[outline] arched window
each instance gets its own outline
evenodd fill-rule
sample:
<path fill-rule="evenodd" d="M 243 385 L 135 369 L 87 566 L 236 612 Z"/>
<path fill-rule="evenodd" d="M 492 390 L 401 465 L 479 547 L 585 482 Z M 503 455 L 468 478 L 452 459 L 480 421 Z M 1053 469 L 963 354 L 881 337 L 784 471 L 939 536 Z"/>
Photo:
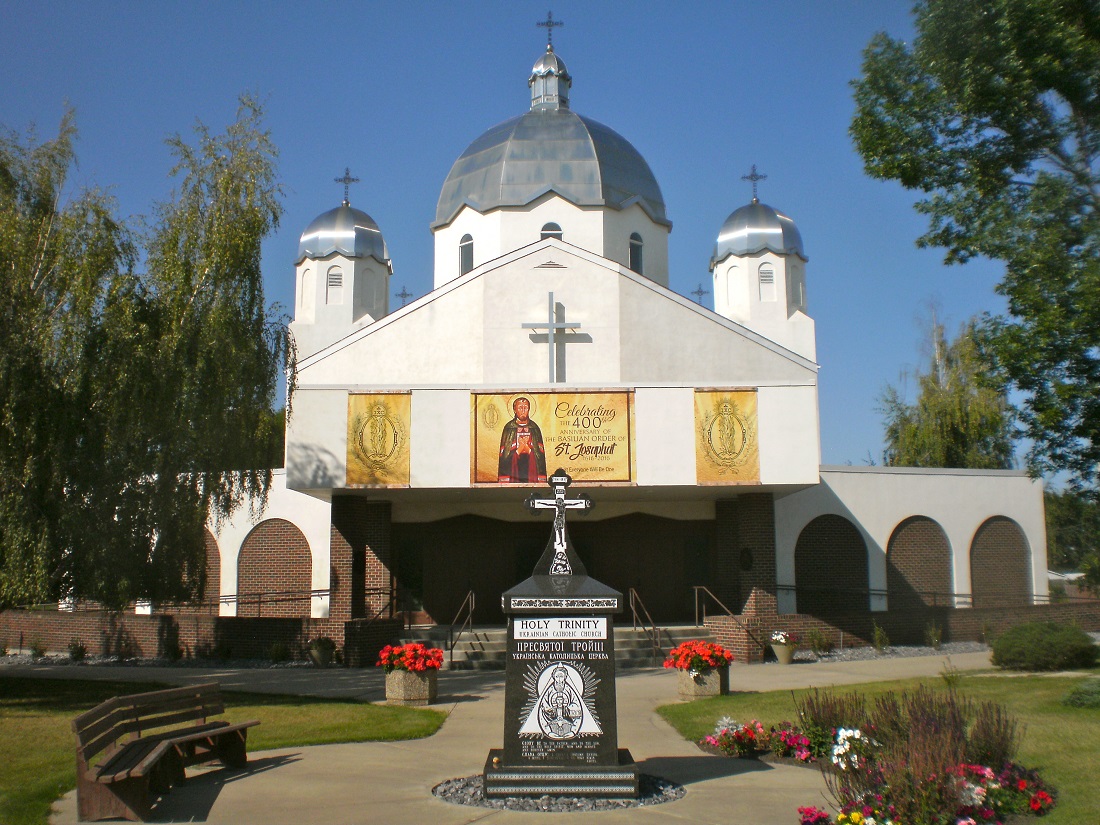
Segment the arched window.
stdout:
<path fill-rule="evenodd" d="M 340 267 L 335 266 L 328 269 L 327 276 L 326 303 L 332 305 L 338 305 L 343 303 L 343 282 L 342 271 Z"/>
<path fill-rule="evenodd" d="M 555 223 L 547 223 L 542 227 L 540 239 L 555 238 L 559 240 L 563 240 L 563 232 L 561 227 Z"/>
<path fill-rule="evenodd" d="M 775 275 L 773 266 L 769 263 L 765 263 L 760 265 L 758 273 L 759 275 L 759 298 L 761 302 L 772 302 L 776 301 Z"/>
<path fill-rule="evenodd" d="M 629 240 L 629 261 L 628 266 L 631 270 L 641 274 L 643 273 L 643 240 L 639 233 L 631 233 Z"/>
<path fill-rule="evenodd" d="M 459 248 L 460 250 L 460 273 L 465 274 L 469 272 L 473 269 L 473 239 L 471 235 L 467 234 L 461 237 Z"/>

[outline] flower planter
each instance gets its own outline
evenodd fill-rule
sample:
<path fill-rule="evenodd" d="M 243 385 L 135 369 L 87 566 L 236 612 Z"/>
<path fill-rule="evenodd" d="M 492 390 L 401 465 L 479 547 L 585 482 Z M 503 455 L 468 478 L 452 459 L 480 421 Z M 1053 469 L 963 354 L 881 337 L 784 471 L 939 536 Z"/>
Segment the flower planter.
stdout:
<path fill-rule="evenodd" d="M 694 673 L 690 670 L 678 669 L 678 687 L 679 697 L 686 701 L 713 696 L 729 694 L 729 667 L 725 666 Z"/>
<path fill-rule="evenodd" d="M 309 649 L 309 656 L 315 666 L 323 668 L 329 666 L 332 662 L 334 653 L 333 649 L 326 647 L 311 647 Z"/>
<path fill-rule="evenodd" d="M 771 647 L 776 657 L 779 664 L 786 665 L 792 664 L 794 655 L 796 648 L 792 645 L 772 644 Z"/>
<path fill-rule="evenodd" d="M 395 669 L 386 674 L 386 700 L 390 704 L 413 706 L 421 706 L 431 704 L 437 698 L 437 670 L 411 671 Z"/>

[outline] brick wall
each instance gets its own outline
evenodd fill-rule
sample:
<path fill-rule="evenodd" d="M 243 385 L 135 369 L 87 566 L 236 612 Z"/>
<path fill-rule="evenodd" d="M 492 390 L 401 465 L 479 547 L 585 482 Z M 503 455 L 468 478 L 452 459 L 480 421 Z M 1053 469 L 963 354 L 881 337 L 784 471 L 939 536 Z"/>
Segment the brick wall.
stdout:
<path fill-rule="evenodd" d="M 866 547 L 858 530 L 851 522 L 841 516 L 830 514 L 817 517 L 804 528 L 797 541 L 795 551 L 795 573 L 798 612 L 819 616 L 869 608 L 869 579 Z"/>
<path fill-rule="evenodd" d="M 869 646 L 872 642 L 875 623 L 883 628 L 892 644 L 918 645 L 925 643 L 925 631 L 933 621 L 942 629 L 942 641 L 985 641 L 1018 624 L 1042 621 L 1077 624 L 1085 630 L 1100 631 L 1100 601 L 1093 603 L 1015 606 L 987 608 L 962 608 L 940 607 L 872 613 L 867 611 L 823 618 L 802 614 L 785 614 L 770 618 L 715 616 L 706 618 L 706 626 L 714 632 L 718 642 L 732 651 L 739 662 L 758 662 L 764 658 L 771 633 L 778 629 L 794 632 L 804 640 L 811 629 L 818 629 L 836 648 Z"/>
<path fill-rule="evenodd" d="M 394 585 L 393 576 L 391 524 L 391 504 L 386 501 L 373 501 L 359 496 L 342 495 L 332 497 L 332 521 L 330 532 L 330 615 L 345 620 L 372 617 L 383 608 Z"/>
<path fill-rule="evenodd" d="M 946 535 L 938 523 L 926 517 L 917 516 L 907 519 L 897 526 L 890 538 L 887 550 L 887 575 L 888 603 L 891 610 L 937 605 L 951 604 L 952 595 L 951 552 Z"/>
<path fill-rule="evenodd" d="M 743 494 L 736 500 L 738 512 L 740 599 L 743 615 L 770 616 L 777 614 L 776 562 L 774 500 L 771 494 Z"/>
<path fill-rule="evenodd" d="M 283 519 L 268 519 L 258 524 L 245 539 L 240 551 L 238 565 L 238 616 L 265 617 L 308 617 L 310 610 L 312 558 L 308 542 L 298 527 Z"/>
<path fill-rule="evenodd" d="M 364 621 L 346 623 L 335 619 L 223 617 L 196 614 L 184 615 L 164 613 L 149 615 L 91 610 L 70 612 L 8 610 L 0 612 L 0 641 L 12 651 L 40 646 L 52 653 L 65 653 L 71 641 L 77 640 L 85 645 L 90 655 L 148 658 L 169 657 L 174 649 L 184 656 L 206 658 L 218 657 L 256 659 L 267 658 L 276 643 L 283 645 L 293 659 L 306 659 L 309 639 L 327 635 L 343 648 L 347 634 L 347 653 L 354 666 L 373 666 L 381 646 L 396 641 L 401 631 L 400 621 L 378 621 L 371 625 Z"/>
<path fill-rule="evenodd" d="M 1030 553 L 1026 539 L 1017 524 L 1006 517 L 998 516 L 986 521 L 977 532 L 971 546 L 970 561 L 973 607 L 995 607 L 1017 605 L 1029 605 L 1031 601 L 1031 575 Z"/>

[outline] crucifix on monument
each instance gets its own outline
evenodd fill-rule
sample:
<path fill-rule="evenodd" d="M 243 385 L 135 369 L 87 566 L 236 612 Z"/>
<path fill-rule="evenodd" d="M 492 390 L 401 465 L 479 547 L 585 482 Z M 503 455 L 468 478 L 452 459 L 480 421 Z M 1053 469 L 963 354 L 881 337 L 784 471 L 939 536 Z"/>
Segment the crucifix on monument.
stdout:
<path fill-rule="evenodd" d="M 559 352 L 558 346 L 571 342 L 569 334 L 558 335 L 558 331 L 573 333 L 583 325 L 578 322 L 568 322 L 564 320 L 565 311 L 563 306 L 555 303 L 554 292 L 549 292 L 549 301 L 548 318 L 546 323 L 534 322 L 524 322 L 521 328 L 535 330 L 546 330 L 548 349 L 548 383 L 556 383 L 565 380 L 564 348 Z M 561 371 L 557 369 L 559 359 L 561 363 Z"/>
<path fill-rule="evenodd" d="M 552 538 L 554 553 L 550 565 L 548 574 L 552 576 L 561 575 L 574 575 L 574 566 L 569 557 L 565 521 L 565 510 L 570 509 L 588 510 L 593 506 L 591 500 L 586 496 L 570 499 L 566 499 L 566 492 L 573 480 L 564 470 L 559 469 L 547 480 L 554 493 L 553 499 L 541 498 L 532 495 L 527 499 L 526 506 L 532 512 L 542 509 L 555 509 L 555 514 Z"/>

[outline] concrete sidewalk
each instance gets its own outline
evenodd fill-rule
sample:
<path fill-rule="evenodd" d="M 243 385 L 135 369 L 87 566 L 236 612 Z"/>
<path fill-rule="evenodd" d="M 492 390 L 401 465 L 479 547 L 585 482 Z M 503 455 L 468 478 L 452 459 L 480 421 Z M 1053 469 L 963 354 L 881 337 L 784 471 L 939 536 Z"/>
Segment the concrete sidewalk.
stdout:
<path fill-rule="evenodd" d="M 453 805 L 432 797 L 431 788 L 442 780 L 479 773 L 490 747 L 500 747 L 503 723 L 503 673 L 442 672 L 438 705 L 451 715 L 436 736 L 415 741 L 319 746 L 250 753 L 248 766 L 241 770 L 211 769 L 193 775 L 159 804 L 155 821 L 228 823 L 232 825 L 298 823 L 417 825 L 451 825 L 483 821 L 497 825 L 544 822 L 549 814 L 523 813 Z M 674 674 L 661 670 L 624 671 L 618 678 L 619 744 L 630 749 L 644 772 L 675 780 L 689 789 L 683 800 L 651 807 L 559 815 L 577 823 L 740 823 L 792 825 L 801 805 L 825 805 L 824 785 L 818 770 L 709 756 L 680 737 L 653 709 L 677 699 Z M 0 676 L 32 675 L 43 678 L 93 678 L 191 683 L 214 679 L 231 689 L 357 698 L 371 701 L 383 698 L 382 674 L 377 670 L 135 668 L 16 665 L 0 667 Z M 944 656 L 829 663 L 733 666 L 730 690 L 747 692 L 837 685 L 939 674 L 944 669 Z M 51 825 L 76 824 L 75 791 L 56 803 Z M 989 667 L 988 652 L 952 656 L 951 663 L 962 671 Z"/>

